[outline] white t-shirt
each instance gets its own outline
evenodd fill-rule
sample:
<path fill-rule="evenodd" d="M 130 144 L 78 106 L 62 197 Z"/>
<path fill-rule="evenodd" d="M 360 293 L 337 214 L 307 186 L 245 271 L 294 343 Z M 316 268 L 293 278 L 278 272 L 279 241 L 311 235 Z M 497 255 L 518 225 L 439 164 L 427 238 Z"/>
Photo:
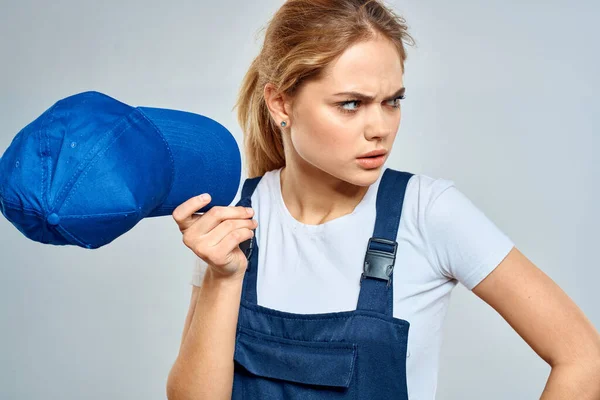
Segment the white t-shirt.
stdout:
<path fill-rule="evenodd" d="M 443 323 L 452 290 L 459 281 L 470 291 L 501 262 L 513 247 L 513 242 L 464 195 L 456 188 L 453 181 L 415 174 L 408 182 L 397 238 L 397 254 L 393 274 L 393 316 L 410 322 L 407 358 L 407 382 L 409 398 L 421 400 L 434 400 L 436 391 Z M 257 274 L 257 305 L 287 312 L 304 314 L 356 310 L 360 287 L 359 283 L 368 240 L 372 236 L 376 217 L 376 198 L 383 171 L 353 212 L 320 225 L 306 225 L 296 220 L 289 212 L 282 199 L 279 168 L 265 173 L 251 197 L 252 205 L 259 223 L 255 233 L 260 251 Z M 200 258 L 196 258 L 191 284 L 200 287 L 207 264 Z M 231 205 L 238 204 L 241 191 Z"/>

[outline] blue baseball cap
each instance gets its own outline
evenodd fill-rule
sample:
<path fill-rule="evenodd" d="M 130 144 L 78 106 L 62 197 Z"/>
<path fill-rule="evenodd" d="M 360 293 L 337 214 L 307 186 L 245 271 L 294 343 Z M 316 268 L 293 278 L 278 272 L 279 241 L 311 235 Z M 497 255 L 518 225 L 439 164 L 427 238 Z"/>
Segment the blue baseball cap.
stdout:
<path fill-rule="evenodd" d="M 45 244 L 78 246 L 93 249 L 106 245 L 135 226 L 142 218 L 169 215 L 180 204 L 192 197 L 204 193 L 212 195 L 211 203 L 198 211 L 205 212 L 216 205 L 229 206 L 237 193 L 241 177 L 241 158 L 236 140 L 224 126 L 205 116 L 184 111 L 147 107 L 133 107 L 97 91 L 86 91 L 58 101 L 18 133 L 0 159 L 0 211 L 13 225 L 28 238 Z"/>

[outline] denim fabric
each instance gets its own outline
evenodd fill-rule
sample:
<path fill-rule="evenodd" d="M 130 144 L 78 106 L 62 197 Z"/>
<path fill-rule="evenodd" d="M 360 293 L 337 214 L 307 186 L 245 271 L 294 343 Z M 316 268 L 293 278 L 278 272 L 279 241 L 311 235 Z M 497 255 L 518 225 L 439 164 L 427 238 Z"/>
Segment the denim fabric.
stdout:
<path fill-rule="evenodd" d="M 259 251 L 255 236 L 240 245 L 249 261 L 244 279 L 236 333 L 232 400 L 251 399 L 269 400 L 282 399 L 335 399 L 408 400 L 406 373 L 406 354 L 410 322 L 393 317 L 393 287 L 392 283 L 396 249 L 396 236 L 400 221 L 407 184 L 412 174 L 387 168 L 384 173 L 377 194 L 375 227 L 365 255 L 365 268 L 360 278 L 361 287 L 356 310 L 315 314 L 294 314 L 257 305 L 256 285 Z M 261 178 L 257 177 L 245 180 L 239 205 L 251 208 L 251 196 Z"/>

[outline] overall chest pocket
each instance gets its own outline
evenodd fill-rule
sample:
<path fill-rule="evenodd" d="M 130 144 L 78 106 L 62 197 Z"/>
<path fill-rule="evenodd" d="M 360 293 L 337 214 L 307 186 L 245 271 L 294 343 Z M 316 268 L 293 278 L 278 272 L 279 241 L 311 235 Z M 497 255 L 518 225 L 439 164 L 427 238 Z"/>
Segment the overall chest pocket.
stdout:
<path fill-rule="evenodd" d="M 234 354 L 234 369 L 233 400 L 248 399 L 301 399 L 305 400 L 330 399 L 357 399 L 357 388 L 355 382 L 355 368 L 357 353 L 357 344 L 345 342 L 323 342 L 292 340 L 243 329 L 239 329 Z"/>

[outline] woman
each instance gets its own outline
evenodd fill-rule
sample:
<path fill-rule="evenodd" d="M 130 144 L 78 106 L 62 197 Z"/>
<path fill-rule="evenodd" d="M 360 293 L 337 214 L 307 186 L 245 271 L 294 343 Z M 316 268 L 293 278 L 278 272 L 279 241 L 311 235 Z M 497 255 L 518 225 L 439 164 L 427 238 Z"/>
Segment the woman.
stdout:
<path fill-rule="evenodd" d="M 209 203 L 210 197 L 189 199 L 173 212 L 186 244 L 198 257 L 192 299 L 184 329 L 180 352 L 168 380 L 169 399 L 358 399 L 435 399 L 442 324 L 451 291 L 459 281 L 499 312 L 524 339 L 553 368 L 542 398 L 599 399 L 600 341 L 598 333 L 566 294 L 514 247 L 514 243 L 488 219 L 448 180 L 393 170 L 384 166 L 400 124 L 404 84 L 405 43 L 414 43 L 403 20 L 378 1 L 344 0 L 288 0 L 274 16 L 267 29 L 263 48 L 246 73 L 237 104 L 239 121 L 243 129 L 248 176 L 235 207 L 215 207 L 200 217 L 193 213 Z"/>

